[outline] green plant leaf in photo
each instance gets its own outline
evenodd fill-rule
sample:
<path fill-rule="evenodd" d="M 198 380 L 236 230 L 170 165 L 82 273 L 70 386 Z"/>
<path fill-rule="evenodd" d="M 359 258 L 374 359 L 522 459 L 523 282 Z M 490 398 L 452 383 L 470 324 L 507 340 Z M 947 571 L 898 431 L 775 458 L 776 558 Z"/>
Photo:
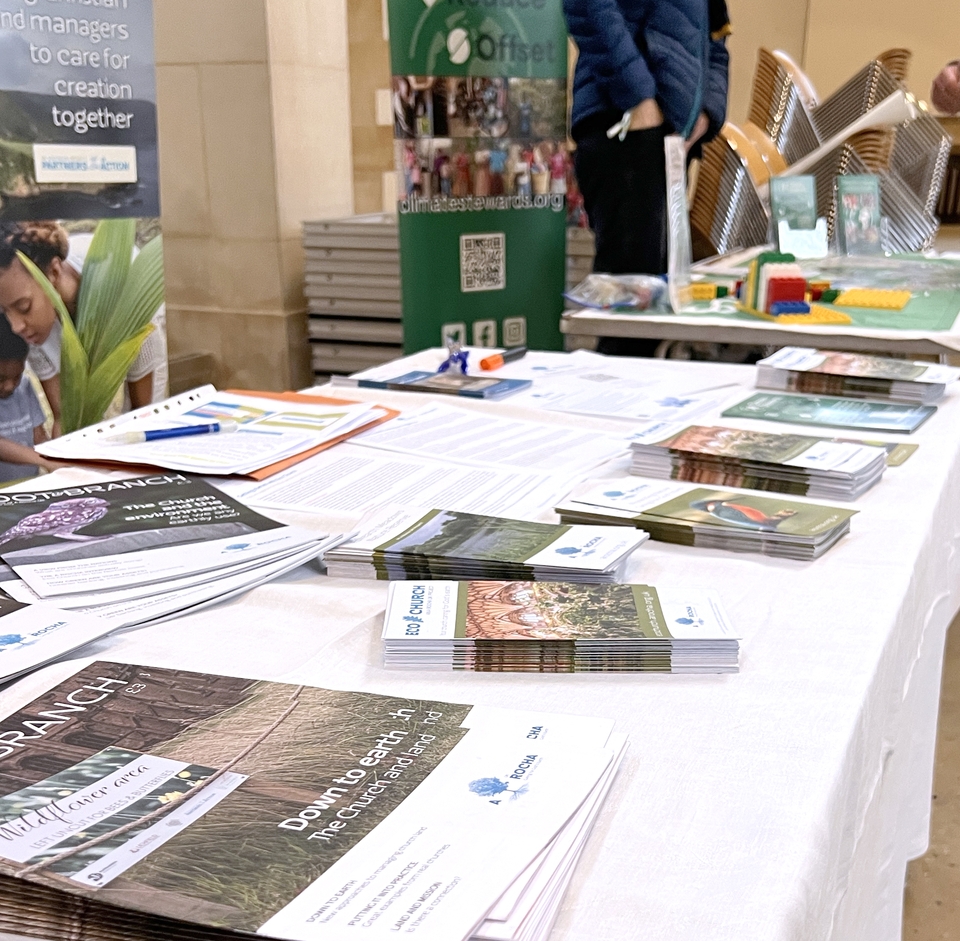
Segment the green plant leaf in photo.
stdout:
<path fill-rule="evenodd" d="M 21 253 L 20 259 L 54 305 L 62 324 L 61 369 L 60 374 L 62 431 L 67 433 L 99 421 L 120 388 L 145 339 L 153 329 L 151 321 L 164 300 L 162 237 L 156 236 L 133 258 L 137 223 L 131 219 L 111 219 L 99 221 L 84 264 L 75 319 L 71 317 L 59 295 L 39 268 Z"/>

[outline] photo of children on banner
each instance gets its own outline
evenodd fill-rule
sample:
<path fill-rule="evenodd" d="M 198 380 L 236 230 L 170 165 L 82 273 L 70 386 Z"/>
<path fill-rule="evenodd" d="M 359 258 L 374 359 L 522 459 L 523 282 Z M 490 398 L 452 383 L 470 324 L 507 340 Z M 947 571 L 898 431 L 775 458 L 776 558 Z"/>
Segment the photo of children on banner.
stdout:
<path fill-rule="evenodd" d="M 146 330 L 136 309 L 141 301 L 150 306 L 145 312 L 151 327 L 134 353 L 123 384 L 128 409 L 163 400 L 167 394 L 167 355 L 162 276 L 162 249 L 159 235 L 145 238 L 141 247 L 136 244 L 137 219 L 71 223 L 71 234 L 56 220 L 0 223 L 0 309 L 13 332 L 29 344 L 27 361 L 40 381 L 54 417 L 54 437 L 59 433 L 64 407 L 61 385 L 61 355 L 64 328 L 52 297 L 20 258 L 30 261 L 56 293 L 80 333 L 81 343 L 90 335 L 91 371 L 128 337 Z M 104 233 L 96 260 L 100 274 L 111 265 L 110 251 L 120 251 L 131 259 L 125 272 L 116 272 L 116 289 L 111 310 L 102 309 L 104 291 L 83 290 L 84 266 L 94 240 L 94 226 Z M 112 389 L 103 408 L 93 401 L 90 387 L 86 387 L 93 412 L 82 424 L 100 420 L 117 390 Z M 138 265 L 134 260 L 151 242 L 155 242 Z M 82 412 L 84 403 L 73 402 L 67 407 Z M 82 425 L 71 419 L 68 431 Z M 129 316 L 138 321 L 125 330 Z M 113 321 L 99 325 L 98 320 Z"/>
<path fill-rule="evenodd" d="M 47 440 L 44 413 L 30 378 L 24 370 L 28 349 L 25 341 L 13 333 L 5 317 L 0 317 L 0 484 L 37 475 L 40 468 L 51 470 L 60 465 L 36 453 L 33 446 Z"/>
<path fill-rule="evenodd" d="M 508 139 L 487 143 L 473 139 L 435 138 L 397 141 L 400 192 L 406 197 L 445 198 L 504 196 L 573 195 L 576 191 L 571 160 L 564 140 L 549 139 L 521 142 Z M 574 206 L 582 206 L 582 199 Z"/>

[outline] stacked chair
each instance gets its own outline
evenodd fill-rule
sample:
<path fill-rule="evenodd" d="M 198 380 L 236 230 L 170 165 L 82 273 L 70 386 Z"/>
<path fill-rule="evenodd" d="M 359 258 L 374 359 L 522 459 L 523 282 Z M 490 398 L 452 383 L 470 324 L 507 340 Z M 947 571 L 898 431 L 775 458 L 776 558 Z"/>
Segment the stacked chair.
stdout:
<path fill-rule="evenodd" d="M 691 224 L 695 259 L 768 242 L 769 218 L 766 189 L 769 178 L 804 160 L 811 164 L 803 169 L 816 177 L 819 214 L 827 219 L 829 238 L 833 237 L 836 214 L 836 175 L 874 173 L 880 177 L 881 211 L 887 221 L 886 248 L 901 253 L 931 248 L 939 227 L 935 212 L 953 143 L 933 117 L 904 103 L 904 86 L 910 54 L 906 49 L 887 50 L 863 68 L 831 96 L 821 102 L 806 76 L 786 54 L 760 49 L 748 119 L 742 130 L 728 124 L 706 148 L 691 208 Z M 814 157 L 817 150 L 846 131 L 850 132 L 838 145 Z M 886 127 L 901 118 L 905 107 L 915 116 L 910 120 Z M 875 118 L 890 115 L 881 126 L 870 126 Z"/>

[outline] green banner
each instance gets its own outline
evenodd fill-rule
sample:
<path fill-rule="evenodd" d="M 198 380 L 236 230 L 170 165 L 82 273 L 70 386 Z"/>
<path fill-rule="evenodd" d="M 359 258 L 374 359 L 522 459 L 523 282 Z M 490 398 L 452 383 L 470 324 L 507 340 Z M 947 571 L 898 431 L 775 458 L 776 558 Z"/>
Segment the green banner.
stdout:
<path fill-rule="evenodd" d="M 389 0 L 405 352 L 443 344 L 448 337 L 473 345 L 562 349 L 559 327 L 564 283 L 568 193 L 574 184 L 566 132 L 567 37 L 560 0 Z"/>

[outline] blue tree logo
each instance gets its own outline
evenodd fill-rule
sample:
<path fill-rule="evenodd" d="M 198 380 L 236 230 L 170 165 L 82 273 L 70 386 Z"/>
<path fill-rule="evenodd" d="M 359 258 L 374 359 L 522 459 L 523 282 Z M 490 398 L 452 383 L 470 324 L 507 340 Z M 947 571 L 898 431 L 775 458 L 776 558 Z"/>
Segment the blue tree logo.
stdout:
<path fill-rule="evenodd" d="M 527 792 L 527 786 L 522 786 L 516 790 L 511 790 L 508 783 L 494 777 L 475 779 L 468 786 L 470 791 L 482 797 L 492 798 L 490 802 L 497 804 L 501 801 L 492 799 L 504 793 L 509 793 L 512 800 Z"/>

